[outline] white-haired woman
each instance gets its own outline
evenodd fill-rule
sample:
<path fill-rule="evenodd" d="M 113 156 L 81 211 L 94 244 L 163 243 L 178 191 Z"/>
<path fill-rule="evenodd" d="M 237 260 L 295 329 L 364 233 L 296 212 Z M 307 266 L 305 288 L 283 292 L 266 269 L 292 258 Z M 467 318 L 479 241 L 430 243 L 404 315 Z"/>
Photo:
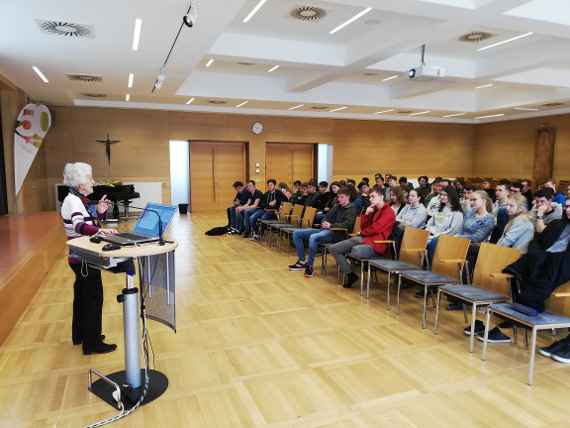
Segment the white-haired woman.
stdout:
<path fill-rule="evenodd" d="M 72 340 L 75 345 L 82 343 L 84 355 L 111 352 L 116 349 L 116 345 L 103 343 L 104 336 L 101 334 L 102 322 L 103 289 L 100 271 L 87 266 L 80 257 L 70 250 L 68 262 L 75 275 L 72 329 Z M 69 186 L 69 193 L 64 200 L 61 209 L 61 214 L 68 240 L 87 235 L 116 233 L 114 229 L 101 229 L 98 221 L 104 218 L 110 204 L 105 195 L 98 203 L 92 203 L 87 197 L 93 190 L 92 168 L 88 163 L 67 163 L 64 170 L 64 184 Z"/>

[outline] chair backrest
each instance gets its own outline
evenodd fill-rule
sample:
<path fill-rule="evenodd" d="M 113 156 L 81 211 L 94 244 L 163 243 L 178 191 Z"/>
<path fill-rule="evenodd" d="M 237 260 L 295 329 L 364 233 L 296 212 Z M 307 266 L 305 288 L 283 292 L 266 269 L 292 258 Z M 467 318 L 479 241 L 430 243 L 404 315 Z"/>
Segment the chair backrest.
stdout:
<path fill-rule="evenodd" d="M 302 217 L 304 206 L 300 204 L 294 204 L 291 212 L 288 219 L 289 220 L 288 222 L 292 224 L 299 223 Z"/>
<path fill-rule="evenodd" d="M 289 202 L 286 202 L 282 203 L 279 210 L 277 214 L 277 219 L 280 221 L 285 221 L 287 217 L 291 212 L 292 208 L 292 204 Z"/>
<path fill-rule="evenodd" d="M 317 209 L 313 207 L 306 207 L 304 211 L 303 216 L 301 223 L 301 227 L 304 228 L 308 228 L 312 227 L 317 211 Z"/>
<path fill-rule="evenodd" d="M 472 284 L 478 287 L 510 296 L 511 292 L 510 282 L 508 278 L 500 275 L 494 276 L 501 273 L 503 269 L 520 258 L 521 254 L 518 250 L 512 248 L 504 247 L 488 243 L 482 243 L 480 246 L 474 271 Z"/>
<path fill-rule="evenodd" d="M 429 233 L 427 230 L 414 228 L 406 225 L 402 239 L 399 257 L 399 260 L 419 266 L 421 266 L 426 253 L 426 248 L 429 237 Z"/>
<path fill-rule="evenodd" d="M 359 234 L 361 230 L 361 216 L 357 216 L 355 219 L 355 221 L 352 232 L 354 234 Z"/>
<path fill-rule="evenodd" d="M 448 276 L 456 279 L 461 283 L 461 273 L 463 269 L 470 243 L 470 240 L 448 235 L 441 235 L 438 239 L 437 245 L 432 263 L 431 270 L 434 273 Z"/>
<path fill-rule="evenodd" d="M 570 317 L 570 281 L 557 288 L 546 302 L 546 310 L 552 313 L 563 316 Z"/>

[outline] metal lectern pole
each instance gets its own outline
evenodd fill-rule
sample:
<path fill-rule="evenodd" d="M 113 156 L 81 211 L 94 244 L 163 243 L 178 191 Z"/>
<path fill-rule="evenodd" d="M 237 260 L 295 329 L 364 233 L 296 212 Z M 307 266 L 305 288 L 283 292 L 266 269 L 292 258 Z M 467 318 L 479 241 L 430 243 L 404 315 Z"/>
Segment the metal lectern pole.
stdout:
<path fill-rule="evenodd" d="M 129 386 L 133 389 L 139 389 L 142 385 L 141 377 L 140 358 L 139 335 L 139 301 L 138 290 L 134 285 L 134 276 L 126 274 L 126 288 L 122 290 L 124 329 L 124 334 L 125 354 L 124 352 L 126 375 L 126 380 Z"/>

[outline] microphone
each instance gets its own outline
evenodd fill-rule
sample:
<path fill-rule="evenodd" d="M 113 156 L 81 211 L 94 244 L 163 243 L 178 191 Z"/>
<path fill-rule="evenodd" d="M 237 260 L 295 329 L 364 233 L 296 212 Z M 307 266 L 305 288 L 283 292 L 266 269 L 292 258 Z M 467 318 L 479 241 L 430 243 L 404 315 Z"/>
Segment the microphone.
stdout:
<path fill-rule="evenodd" d="M 150 212 L 155 214 L 158 218 L 158 223 L 159 241 L 159 245 L 163 246 L 166 242 L 168 242 L 163 239 L 163 227 L 161 218 L 159 212 L 155 210 L 146 208 L 139 207 L 132 205 L 128 204 L 129 208 L 133 208 L 144 212 Z M 124 202 L 120 203 L 124 206 L 127 206 Z"/>

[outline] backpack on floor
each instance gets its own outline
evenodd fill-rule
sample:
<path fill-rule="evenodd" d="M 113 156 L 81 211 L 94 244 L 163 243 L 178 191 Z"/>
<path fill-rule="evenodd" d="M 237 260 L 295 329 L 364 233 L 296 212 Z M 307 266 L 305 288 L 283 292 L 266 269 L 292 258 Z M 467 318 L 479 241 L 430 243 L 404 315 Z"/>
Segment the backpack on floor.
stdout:
<path fill-rule="evenodd" d="M 224 227 L 215 227 L 211 229 L 204 233 L 208 236 L 218 236 L 225 235 L 228 231 L 228 227 L 226 226 L 222 226 Z"/>

